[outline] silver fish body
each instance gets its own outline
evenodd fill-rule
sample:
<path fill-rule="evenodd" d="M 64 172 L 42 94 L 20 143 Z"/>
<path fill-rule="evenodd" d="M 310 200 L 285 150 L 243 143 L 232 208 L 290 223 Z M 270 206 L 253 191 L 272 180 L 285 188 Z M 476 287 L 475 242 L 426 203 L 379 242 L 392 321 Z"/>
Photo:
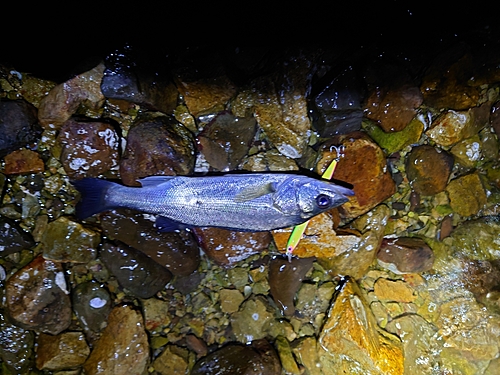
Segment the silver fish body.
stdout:
<path fill-rule="evenodd" d="M 77 216 L 84 218 L 105 210 L 122 207 L 138 210 L 146 213 L 158 215 L 157 225 L 160 229 L 167 230 L 196 226 L 205 227 L 217 227 L 242 231 L 265 231 L 297 225 L 324 211 L 340 205 L 348 201 L 347 195 L 354 195 L 351 190 L 326 181 L 299 175 L 271 173 L 267 174 L 243 174 L 197 177 L 173 176 L 153 176 L 140 180 L 142 188 L 127 187 L 104 180 L 94 179 L 84 179 L 73 183 L 82 194 L 82 199 L 77 208 Z"/>

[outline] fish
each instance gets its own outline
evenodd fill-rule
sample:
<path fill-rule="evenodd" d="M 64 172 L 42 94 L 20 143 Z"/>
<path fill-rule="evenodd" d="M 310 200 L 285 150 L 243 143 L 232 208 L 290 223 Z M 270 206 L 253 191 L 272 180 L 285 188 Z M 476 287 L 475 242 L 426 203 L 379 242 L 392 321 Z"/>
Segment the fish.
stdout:
<path fill-rule="evenodd" d="M 87 178 L 71 182 L 82 195 L 76 207 L 76 216 L 82 220 L 101 212 L 119 208 L 128 208 L 157 216 L 155 226 L 161 231 L 172 231 L 197 227 L 216 227 L 238 231 L 268 231 L 298 225 L 321 213 L 345 203 L 355 193 L 347 188 L 327 181 L 296 174 L 274 173 L 253 173 L 249 174 L 231 174 L 211 176 L 151 176 L 138 180 L 143 187 L 129 187 L 103 179 Z"/>

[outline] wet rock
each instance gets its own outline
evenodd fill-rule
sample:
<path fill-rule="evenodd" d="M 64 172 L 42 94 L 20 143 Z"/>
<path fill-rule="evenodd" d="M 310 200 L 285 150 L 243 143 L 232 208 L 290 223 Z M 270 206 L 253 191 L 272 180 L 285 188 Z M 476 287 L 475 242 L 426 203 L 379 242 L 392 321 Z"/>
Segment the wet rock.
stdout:
<path fill-rule="evenodd" d="M 425 104 L 436 109 L 447 108 L 451 108 L 455 110 L 463 110 L 475 106 L 479 98 L 479 87 L 469 85 L 474 76 L 472 56 L 468 52 L 468 47 L 463 44 L 458 44 L 445 51 L 442 52 L 428 68 L 424 75 L 421 87 Z"/>
<path fill-rule="evenodd" d="M 355 247 L 362 239 L 354 233 L 338 233 L 333 229 L 339 224 L 334 221 L 330 212 L 317 215 L 309 220 L 309 223 L 302 238 L 293 252 L 294 255 L 300 258 L 316 257 L 318 259 L 326 260 L 341 254 L 346 251 Z M 272 231 L 273 238 L 277 248 L 282 252 L 286 252 L 286 248 L 288 240 L 294 228 L 292 227 Z"/>
<path fill-rule="evenodd" d="M 105 99 L 100 89 L 100 85 L 103 77 L 105 66 L 101 63 L 92 69 L 54 87 L 41 102 L 38 113 L 38 118 L 42 126 L 46 129 L 59 129 L 81 106 L 87 111 L 89 115 L 95 114 L 88 117 L 96 117 L 95 112 L 99 110 L 104 103 Z"/>
<path fill-rule="evenodd" d="M 308 374 L 313 375 L 323 375 L 321 368 L 321 364 L 319 360 L 318 353 L 318 347 L 316 339 L 313 337 L 305 337 L 303 338 L 292 342 L 292 350 L 299 363 L 305 368 Z"/>
<path fill-rule="evenodd" d="M 271 236 L 269 232 L 246 232 L 232 231 L 219 228 L 207 227 L 198 227 L 193 229 L 193 233 L 197 239 L 200 246 L 207 256 L 217 264 L 224 267 L 229 267 L 246 258 L 254 254 L 260 253 L 268 248 L 271 241 Z"/>
<path fill-rule="evenodd" d="M 205 275 L 201 273 L 197 270 L 194 270 L 191 274 L 183 276 L 177 276 L 172 283 L 174 289 L 185 295 L 189 294 L 195 291 L 199 286 L 205 277 Z"/>
<path fill-rule="evenodd" d="M 234 344 L 229 344 L 203 358 L 195 364 L 190 374 L 193 375 L 230 375 L 234 374 L 251 375 L 271 375 L 280 374 L 282 370 L 278 357 L 272 346 L 266 340 L 259 340 L 252 342 L 251 346 L 246 346 Z"/>
<path fill-rule="evenodd" d="M 496 101 L 492 106 L 490 117 L 490 122 L 493 129 L 497 136 L 498 137 L 500 137 L 500 101 Z"/>
<path fill-rule="evenodd" d="M 112 126 L 106 123 L 100 122 L 79 122 L 75 120 L 68 120 L 62 127 L 57 139 L 62 146 L 62 151 L 60 159 L 65 171 L 71 179 L 77 179 L 85 177 L 96 177 L 114 167 L 118 166 L 118 156 L 119 138 Z"/>
<path fill-rule="evenodd" d="M 436 327 L 429 323 L 417 314 L 409 314 L 397 318 L 388 323 L 386 327 L 387 331 L 399 337 L 403 344 L 405 356 L 404 366 L 405 374 L 414 374 L 431 375 L 435 373 L 434 369 L 439 367 L 440 358 L 438 354 L 441 350 L 441 344 L 437 341 L 433 339 L 437 333 Z M 425 366 L 421 366 L 424 361 Z"/>
<path fill-rule="evenodd" d="M 142 214 L 135 213 L 129 210 L 114 210 L 100 215 L 101 225 L 104 232 L 107 236 L 120 241 L 140 251 L 145 254 L 157 263 L 166 268 L 176 276 L 183 276 L 191 274 L 198 267 L 199 261 L 199 250 L 195 240 L 186 232 L 177 233 L 173 232 L 158 232 L 151 221 L 144 218 Z"/>
<path fill-rule="evenodd" d="M 394 281 L 383 278 L 379 278 L 374 285 L 374 292 L 376 296 L 379 300 L 386 301 L 390 301 L 406 303 L 413 302 L 417 297 L 414 290 L 406 283 L 402 280 L 398 280 Z"/>
<path fill-rule="evenodd" d="M 471 137 L 459 142 L 452 147 L 450 151 L 453 156 L 458 163 L 462 166 L 468 169 L 474 168 L 482 158 L 482 143 L 478 135 Z"/>
<path fill-rule="evenodd" d="M 38 124 L 36 110 L 33 106 L 26 102 L 21 100 L 0 100 L 0 157 L 3 157 L 9 153 L 36 141 L 41 134 L 41 128 Z"/>
<path fill-rule="evenodd" d="M 344 373 L 399 374 L 403 374 L 403 365 L 404 359 L 401 345 L 399 340 L 388 333 L 380 330 L 359 289 L 353 280 L 349 279 L 344 282 L 331 308 L 319 338 L 319 356 L 323 372 Z"/>
<path fill-rule="evenodd" d="M 364 84 L 357 75 L 353 68 L 349 67 L 343 71 L 330 81 L 325 86 L 314 98 L 314 103 L 318 112 L 318 120 L 312 124 L 319 133 L 321 137 L 329 137 L 340 134 L 345 134 L 360 130 L 363 113 L 361 106 L 364 92 L 362 88 Z M 322 81 L 326 80 L 323 77 Z"/>
<path fill-rule="evenodd" d="M 156 372 L 155 373 L 164 375 L 171 374 L 189 374 L 189 352 L 187 349 L 174 345 L 167 345 L 161 354 L 156 358 L 152 364 L 152 366 Z"/>
<path fill-rule="evenodd" d="M 486 217 L 479 219 L 465 222 L 456 227 L 450 237 L 453 241 L 453 251 L 455 255 L 459 255 L 472 260 L 489 261 L 497 260 L 500 253 L 500 245 L 498 242 L 498 233 L 500 233 L 500 223 L 498 219 Z"/>
<path fill-rule="evenodd" d="M 43 172 L 45 170 L 45 166 L 43 161 L 40 156 L 37 152 L 25 149 L 21 149 L 12 152 L 5 156 L 5 160 L 4 173 L 8 175 Z"/>
<path fill-rule="evenodd" d="M 418 142 L 424 130 L 424 125 L 419 118 L 413 118 L 403 130 L 396 132 L 392 132 L 386 133 L 375 123 L 368 121 L 362 121 L 363 128 L 368 134 L 379 146 L 385 150 L 388 155 L 395 153 L 410 145 Z"/>
<path fill-rule="evenodd" d="M 335 171 L 335 179 L 352 185 L 355 194 L 349 201 L 339 208 L 342 215 L 348 218 L 354 218 L 368 211 L 392 195 L 396 190 L 395 184 L 388 170 L 385 157 L 380 147 L 364 134 L 360 132 L 335 137 L 333 141 L 335 145 L 343 145 L 345 148 L 345 156 L 339 161 Z M 330 148 L 330 144 L 325 144 L 322 149 L 321 157 L 317 164 L 316 171 L 321 176 L 336 156 L 336 151 Z"/>
<path fill-rule="evenodd" d="M 207 355 L 208 349 L 206 343 L 202 340 L 196 336 L 192 334 L 186 336 L 186 343 L 188 348 L 192 351 L 196 353 L 198 358 L 203 357 Z"/>
<path fill-rule="evenodd" d="M 6 282 L 5 289 L 6 306 L 9 313 L 15 323 L 24 328 L 56 335 L 68 328 L 71 321 L 71 305 L 62 266 L 50 260 L 45 260 L 41 255 L 11 276 Z"/>
<path fill-rule="evenodd" d="M 109 315 L 108 324 L 84 365 L 85 374 L 91 375 L 107 373 L 116 375 L 143 374 L 147 368 L 149 357 L 149 347 L 147 335 L 144 329 L 143 319 L 140 313 L 136 311 L 130 306 L 118 306 L 113 309 Z"/>
<path fill-rule="evenodd" d="M 390 213 L 390 209 L 384 205 L 380 205 L 373 210 L 357 219 L 352 223 L 351 227 L 362 234 L 361 239 L 356 245 L 335 257 L 331 259 L 324 258 L 318 260 L 326 270 L 332 274 L 339 275 L 349 275 L 356 279 L 361 278 L 366 272 L 376 257 L 376 255 L 382 241 L 385 229 Z"/>
<path fill-rule="evenodd" d="M 22 230 L 16 222 L 7 218 L 0 216 L 0 254 L 2 257 L 22 250 L 31 248 L 35 244 L 30 234 Z"/>
<path fill-rule="evenodd" d="M 295 308 L 294 301 L 295 295 L 307 273 L 312 267 L 314 258 L 305 258 L 301 259 L 297 258 L 292 258 L 290 262 L 287 258 L 281 257 L 274 257 L 269 264 L 269 282 L 271 294 L 276 304 L 280 309 L 283 315 L 290 316 L 295 313 Z"/>
<path fill-rule="evenodd" d="M 180 72 L 173 78 L 179 91 L 183 97 L 187 107 L 194 117 L 198 117 L 202 115 L 220 112 L 225 109 L 226 104 L 229 100 L 236 92 L 236 87 L 230 79 L 220 71 L 220 75 L 213 76 L 209 78 L 192 77 L 185 72 Z"/>
<path fill-rule="evenodd" d="M 167 114 L 171 114 L 176 106 L 178 94 L 177 89 L 171 81 L 163 72 L 157 71 L 141 57 L 136 55 L 130 47 L 127 46 L 123 49 L 111 54 L 106 57 L 104 75 L 101 84 L 101 90 L 104 96 L 109 99 L 122 100 L 142 105 L 149 109 L 161 111 Z"/>
<path fill-rule="evenodd" d="M 281 361 L 282 369 L 286 374 L 298 375 L 302 373 L 299 369 L 296 363 L 291 350 L 289 342 L 284 337 L 280 336 L 276 338 L 275 343 L 276 348 Z"/>
<path fill-rule="evenodd" d="M 310 68 L 310 61 L 304 57 L 297 57 L 283 63 L 281 73 L 274 76 L 261 77 L 253 81 L 248 89 L 241 91 L 232 105 L 233 112 L 236 116 L 243 117 L 253 114 L 269 139 L 279 151 L 283 155 L 294 159 L 302 157 L 308 143 L 311 124 L 308 116 L 306 96 L 308 75 Z"/>
<path fill-rule="evenodd" d="M 417 114 L 416 109 L 422 104 L 423 100 L 422 94 L 409 75 L 403 68 L 386 64 L 383 66 L 372 68 L 368 71 L 366 80 L 369 88 L 369 92 L 365 109 L 365 114 L 368 118 L 378 122 L 381 128 L 386 132 L 398 132 L 403 130 L 414 117 Z"/>
<path fill-rule="evenodd" d="M 449 183 L 446 189 L 450 198 L 450 204 L 453 211 L 463 216 L 471 216 L 476 214 L 485 206 L 487 199 L 485 191 L 478 174 L 472 174 L 460 177 L 453 180 Z"/>
<path fill-rule="evenodd" d="M 57 371 L 59 370 L 68 369 L 82 365 L 90 354 L 90 350 L 85 340 L 84 335 L 80 332 L 67 332 L 55 336 L 41 333 L 38 337 L 37 342 L 37 350 L 36 367 L 41 370 Z"/>
<path fill-rule="evenodd" d="M 127 136 L 127 145 L 120 163 L 120 173 L 123 183 L 130 186 L 140 186 L 138 179 L 154 175 L 188 175 L 193 173 L 195 160 L 195 149 L 193 136 L 186 128 L 170 116 L 151 116 L 139 118 L 132 126 Z"/>
<path fill-rule="evenodd" d="M 266 330 L 270 328 L 271 323 L 274 319 L 274 314 L 273 310 L 264 297 L 260 296 L 253 296 L 242 304 L 239 312 L 237 312 L 231 315 L 231 324 L 236 340 L 243 343 L 250 343 L 251 341 L 265 338 L 267 334 Z"/>
<path fill-rule="evenodd" d="M 282 154 L 278 151 L 273 149 L 268 151 L 252 155 L 245 159 L 241 165 L 241 169 L 256 172 L 283 171 L 296 171 L 299 169 L 297 164 L 294 160 L 287 157 Z"/>
<path fill-rule="evenodd" d="M 72 300 L 73 310 L 77 317 L 80 324 L 87 333 L 93 335 L 99 332 L 105 327 L 109 313 L 112 307 L 112 302 L 111 297 L 108 291 L 97 283 L 93 281 L 78 284 L 72 291 Z"/>
<path fill-rule="evenodd" d="M 239 308 L 244 299 L 243 294 L 239 291 L 235 289 L 222 289 L 219 293 L 221 311 L 227 313 L 232 313 L 237 312 Z"/>
<path fill-rule="evenodd" d="M 463 280 L 465 288 L 473 293 L 477 300 L 487 305 L 487 300 L 495 295 L 497 289 L 500 284 L 500 263 L 498 259 L 493 261 L 488 261 L 464 259 L 463 262 L 463 268 L 464 276 Z"/>
<path fill-rule="evenodd" d="M 451 155 L 444 151 L 439 151 L 434 147 L 427 145 L 421 145 L 413 148 L 407 157 L 406 168 L 408 179 L 414 191 L 422 195 L 434 195 L 444 190 L 446 186 L 453 167 L 454 160 Z"/>
<path fill-rule="evenodd" d="M 218 171 L 227 171 L 234 170 L 248 153 L 250 145 L 255 136 L 257 125 L 256 120 L 252 117 L 240 118 L 242 117 L 236 117 L 229 112 L 222 112 L 215 117 L 210 123 L 205 126 L 197 138 L 198 146 L 209 164 Z"/>
<path fill-rule="evenodd" d="M 171 273 L 164 267 L 154 261 L 149 257 L 141 252 L 123 244 L 115 246 L 108 244 L 104 244 L 100 253 L 100 258 L 106 266 L 116 277 L 120 285 L 128 290 L 133 295 L 140 298 L 150 298 L 165 287 L 172 277 Z"/>
<path fill-rule="evenodd" d="M 150 298 L 141 300 L 145 325 L 146 330 L 153 332 L 154 331 L 160 331 L 169 326 L 171 322 L 172 318 L 170 310 L 170 304 L 166 301 L 154 298 Z"/>
<path fill-rule="evenodd" d="M 56 220 L 48 224 L 46 232 L 42 236 L 43 254 L 46 259 L 50 259 L 55 261 L 79 263 L 86 263 L 96 258 L 97 252 L 97 247 L 101 239 L 99 233 L 89 229 L 84 228 L 81 224 L 70 220 L 66 217 L 61 217 Z"/>
<path fill-rule="evenodd" d="M 322 323 L 321 318 L 326 312 L 330 305 L 330 302 L 335 291 L 336 285 L 332 282 L 325 282 L 318 286 L 307 283 L 302 284 L 297 294 L 296 301 L 296 308 L 302 316 L 309 320 L 309 322 L 314 324 L 315 327 L 320 327 L 321 323 Z"/>
<path fill-rule="evenodd" d="M 377 254 L 378 261 L 381 266 L 388 269 L 397 274 L 414 273 L 419 273 L 428 271 L 432 268 L 434 260 L 434 255 L 431 248 L 421 239 L 417 238 L 403 237 L 397 238 L 384 238 Z"/>
<path fill-rule="evenodd" d="M 427 136 L 439 145 L 445 147 L 453 145 L 458 142 L 476 134 L 489 123 L 490 104 L 486 103 L 478 107 L 473 108 L 467 111 L 457 111 L 449 110 L 444 112 L 435 119 L 432 123 L 430 129 L 425 132 Z"/>
<path fill-rule="evenodd" d="M 4 365 L 13 373 L 22 374 L 26 373 L 26 371 L 32 364 L 34 341 L 35 336 L 33 331 L 27 330 L 11 323 L 7 318 L 2 311 L 0 314 L 0 357 Z"/>

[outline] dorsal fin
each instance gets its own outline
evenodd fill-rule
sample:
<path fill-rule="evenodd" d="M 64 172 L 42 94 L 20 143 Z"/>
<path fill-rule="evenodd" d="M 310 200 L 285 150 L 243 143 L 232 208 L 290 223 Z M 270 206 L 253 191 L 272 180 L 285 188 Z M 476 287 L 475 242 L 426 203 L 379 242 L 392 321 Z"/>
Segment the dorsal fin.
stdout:
<path fill-rule="evenodd" d="M 235 202 L 244 202 L 249 201 L 262 196 L 273 193 L 276 191 L 275 183 L 270 182 L 266 184 L 260 185 L 256 185 L 247 187 L 238 193 L 235 197 Z"/>
<path fill-rule="evenodd" d="M 142 187 L 152 187 L 166 182 L 172 179 L 178 177 L 176 176 L 150 176 L 137 180 L 141 183 Z"/>

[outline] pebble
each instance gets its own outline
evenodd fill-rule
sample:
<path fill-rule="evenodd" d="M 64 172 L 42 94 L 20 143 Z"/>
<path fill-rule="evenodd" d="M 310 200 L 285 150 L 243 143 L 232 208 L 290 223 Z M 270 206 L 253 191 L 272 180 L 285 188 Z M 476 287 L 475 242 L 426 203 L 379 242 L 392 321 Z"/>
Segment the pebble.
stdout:
<path fill-rule="evenodd" d="M 119 158 L 119 138 L 113 127 L 109 124 L 102 122 L 81 122 L 74 120 L 69 120 L 62 125 L 62 127 L 56 140 L 62 145 L 62 150 L 60 159 L 66 173 L 72 179 L 79 179 L 85 177 L 96 177 L 118 166 Z"/>
<path fill-rule="evenodd" d="M 109 315 L 108 326 L 104 329 L 100 338 L 95 344 L 90 354 L 83 367 L 86 375 L 93 375 L 108 373 L 118 375 L 143 374 L 147 369 L 149 358 L 149 347 L 147 334 L 144 329 L 143 316 L 137 311 L 130 306 L 125 305 L 115 307 Z"/>
<path fill-rule="evenodd" d="M 112 299 L 107 289 L 103 287 L 95 281 L 88 281 L 77 285 L 72 291 L 71 295 L 73 310 L 83 330 L 92 337 L 99 332 L 106 326 L 109 313 L 112 307 Z"/>
<path fill-rule="evenodd" d="M 37 348 L 36 367 L 41 370 L 57 371 L 81 366 L 85 361 L 90 353 L 90 349 L 86 342 L 85 337 L 81 332 L 65 332 L 55 336 L 42 333 L 37 337 Z"/>
<path fill-rule="evenodd" d="M 381 266 L 388 269 L 397 274 L 414 273 L 419 273 L 428 271 L 432 268 L 434 260 L 434 255 L 432 250 L 422 239 L 414 237 L 399 237 L 394 239 L 384 238 L 377 254 L 378 261 Z"/>
<path fill-rule="evenodd" d="M 239 291 L 235 289 L 222 289 L 219 293 L 220 306 L 222 311 L 226 313 L 232 313 L 237 312 L 239 308 L 244 299 L 243 294 Z"/>
<path fill-rule="evenodd" d="M 189 372 L 190 359 L 189 352 L 187 349 L 174 345 L 167 345 L 159 356 L 154 360 L 151 367 L 155 370 L 157 374 L 188 374 Z"/>
<path fill-rule="evenodd" d="M 40 157 L 39 153 L 31 150 L 25 149 L 21 149 L 12 152 L 4 157 L 5 164 L 3 172 L 8 175 L 24 174 L 29 173 L 35 173 L 42 172 L 46 169 L 43 161 Z"/>
<path fill-rule="evenodd" d="M 33 239 L 29 233 L 25 231 L 13 220 L 7 218 L 3 216 L 0 216 L 0 254 L 3 257 L 16 252 L 33 247 L 35 243 Z"/>
<path fill-rule="evenodd" d="M 0 357 L 3 362 L 3 365 L 13 373 L 20 374 L 24 374 L 33 364 L 33 350 L 35 338 L 35 333 L 31 330 L 24 329 L 15 324 L 11 323 L 9 318 L 2 312 L 0 315 Z"/>
<path fill-rule="evenodd" d="M 413 148 L 407 157 L 406 167 L 406 171 L 408 178 L 413 190 L 417 193 L 423 195 L 434 195 L 443 191 L 446 187 L 453 167 L 454 159 L 449 153 L 437 149 L 428 145 L 421 145 Z"/>
<path fill-rule="evenodd" d="M 68 328 L 71 322 L 72 311 L 63 269 L 60 264 L 39 256 L 18 271 L 7 280 L 5 287 L 6 308 L 15 323 L 24 328 L 56 335 Z"/>
<path fill-rule="evenodd" d="M 451 208 L 457 213 L 463 216 L 471 216 L 477 214 L 482 209 L 483 209 L 487 201 L 487 196 L 478 173 L 474 173 L 468 175 L 462 176 L 451 181 L 446 188 L 449 195 Z"/>
<path fill-rule="evenodd" d="M 267 301 L 263 296 L 253 296 L 243 303 L 239 311 L 232 314 L 230 319 L 234 335 L 237 341 L 246 344 L 251 343 L 252 341 L 265 338 L 267 335 L 266 328 L 267 330 L 274 319 L 274 314 L 273 310 Z"/>

